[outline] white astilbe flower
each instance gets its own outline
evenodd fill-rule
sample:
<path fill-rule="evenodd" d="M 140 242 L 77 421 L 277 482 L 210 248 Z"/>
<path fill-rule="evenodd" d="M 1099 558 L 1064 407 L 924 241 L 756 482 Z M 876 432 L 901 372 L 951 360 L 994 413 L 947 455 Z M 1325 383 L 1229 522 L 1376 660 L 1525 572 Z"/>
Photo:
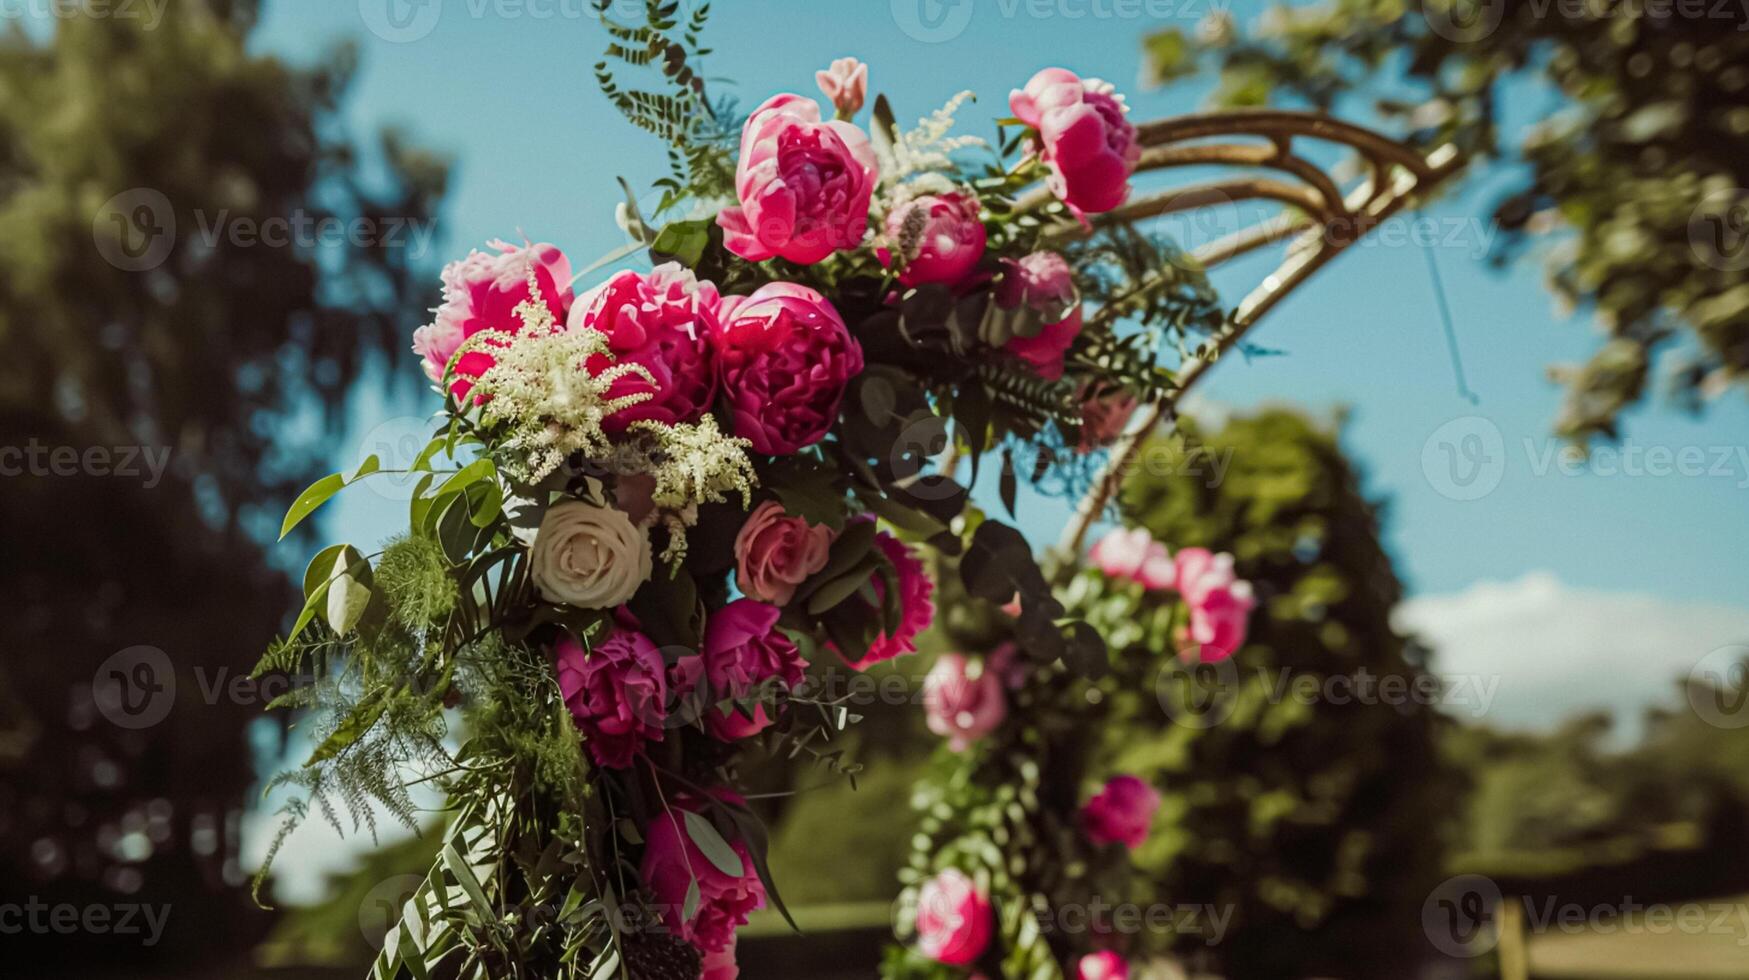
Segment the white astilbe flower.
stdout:
<path fill-rule="evenodd" d="M 646 439 L 635 451 L 620 455 L 620 465 L 629 467 L 630 472 L 648 473 L 654 480 L 651 496 L 654 512 L 670 531 L 670 542 L 661 559 L 677 564 L 686 554 L 686 528 L 696 523 L 699 504 L 727 502 L 730 492 L 739 495 L 743 509 L 749 506 L 757 479 L 747 452 L 753 444 L 745 438 L 728 436 L 720 431 L 715 417 L 707 414 L 699 422 L 665 425 L 648 419 L 633 423 L 630 429 Z"/>
<path fill-rule="evenodd" d="M 525 326 L 519 334 L 487 329 L 467 339 L 450 362 L 454 364 L 463 353 L 475 350 L 490 354 L 495 363 L 479 375 L 469 396 L 485 396 L 479 412 L 482 425 L 503 432 L 499 447 L 509 453 L 504 469 L 515 478 L 535 483 L 559 468 L 569 456 L 602 457 L 613 451 L 601 422 L 610 415 L 654 397 L 649 391 L 609 399 L 608 391 L 618 379 L 635 374 L 654 386 L 657 382 L 646 368 L 637 364 L 614 364 L 593 375 L 585 367 L 592 355 L 612 356 L 607 337 L 596 330 L 561 331 L 530 273 L 530 297 L 513 311 Z"/>
<path fill-rule="evenodd" d="M 949 100 L 942 108 L 923 118 L 913 130 L 898 135 L 891 149 L 885 148 L 880 140 L 874 141 L 883 181 L 891 185 L 902 183 L 911 175 L 931 171 L 951 172 L 955 169 L 950 154 L 962 149 L 988 145 L 984 139 L 973 136 L 950 136 L 958 108 L 975 95 L 969 91 L 962 91 Z"/>

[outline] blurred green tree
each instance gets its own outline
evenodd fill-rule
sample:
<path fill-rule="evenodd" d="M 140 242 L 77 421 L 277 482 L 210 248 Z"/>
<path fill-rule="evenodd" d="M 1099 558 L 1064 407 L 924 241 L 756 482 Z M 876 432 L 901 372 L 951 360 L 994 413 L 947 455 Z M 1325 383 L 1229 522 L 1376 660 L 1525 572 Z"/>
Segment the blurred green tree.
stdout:
<path fill-rule="evenodd" d="M 1114 692 L 1091 770 L 1136 773 L 1164 790 L 1165 800 L 1152 837 L 1133 855 L 1150 901 L 1209 909 L 1196 932 L 1178 936 L 1177 951 L 1232 978 L 1297 976 L 1396 977 L 1412 975 L 1421 952 L 1420 905 L 1441 876 L 1447 824 L 1462 786 L 1437 752 L 1437 685 L 1426 668 L 1426 654 L 1390 626 L 1401 588 L 1380 543 L 1378 507 L 1367 500 L 1335 434 L 1293 411 L 1276 409 L 1232 420 L 1217 430 L 1191 419 L 1145 445 L 1124 485 L 1123 506 L 1132 521 L 1174 549 L 1197 546 L 1233 553 L 1238 576 L 1253 582 L 1259 601 L 1244 648 L 1219 666 Z M 1187 701 L 1173 680 L 1200 683 L 1201 698 Z M 1214 914 L 1230 914 L 1232 920 L 1215 935 Z"/>
<path fill-rule="evenodd" d="M 171 906 L 167 932 L 148 950 L 137 935 L 36 935 L 7 945 L 7 972 L 41 977 L 110 957 L 215 960 L 266 924 L 249 910 L 237 850 L 240 813 L 255 775 L 245 729 L 266 701 L 246 686 L 232 690 L 291 607 L 288 583 L 262 551 L 292 493 L 333 456 L 344 394 L 372 360 L 402 347 L 424 304 L 421 245 L 446 183 L 446 163 L 389 134 L 369 152 L 349 140 L 337 118 L 356 60 L 349 48 L 308 69 L 250 52 L 256 0 L 187 0 L 147 13 L 148 5 L 67 6 L 48 33 L 28 33 L 14 19 L 0 43 L 0 336 L 15 370 L 0 392 L 0 460 L 8 520 L 0 521 L 0 586 L 8 613 L 0 619 L 0 875 L 15 893 L 86 906 L 128 901 Z M 139 646 L 162 651 L 163 659 L 123 653 Z"/>
<path fill-rule="evenodd" d="M 1568 391 L 1556 428 L 1575 440 L 1615 436 L 1621 411 L 1645 397 L 1657 350 L 1673 347 L 1675 394 L 1693 408 L 1749 378 L 1749 37 L 1749 12 L 1735 4 L 1641 4 L 1489 0 L 1325 0 L 1308 6 L 1275 6 L 1243 36 L 1225 12 L 1209 17 L 1193 38 L 1174 28 L 1151 35 L 1145 42 L 1152 77 L 1160 82 L 1214 68 L 1219 71 L 1218 104 L 1246 107 L 1281 101 L 1329 110 L 1341 102 L 1371 98 L 1371 107 L 1421 147 L 1453 142 L 1503 188 L 1493 215 L 1501 234 L 1491 260 L 1500 265 L 1519 259 L 1545 239 L 1549 286 L 1564 304 L 1589 310 L 1607 339 L 1587 364 L 1550 369 Z M 1527 96 L 1547 98 L 1547 115 L 1522 134 L 1501 133 L 1505 107 L 1525 105 Z"/>

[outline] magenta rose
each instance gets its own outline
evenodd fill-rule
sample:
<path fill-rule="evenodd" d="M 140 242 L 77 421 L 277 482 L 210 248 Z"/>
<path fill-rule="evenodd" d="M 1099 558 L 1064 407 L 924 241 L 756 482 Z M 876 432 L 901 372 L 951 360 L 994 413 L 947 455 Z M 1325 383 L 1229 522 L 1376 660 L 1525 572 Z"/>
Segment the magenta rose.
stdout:
<path fill-rule="evenodd" d="M 856 114 L 862 106 L 866 98 L 868 67 L 853 56 L 833 60 L 828 69 L 816 72 L 816 82 L 821 91 L 834 106 L 839 118 L 848 119 Z"/>
<path fill-rule="evenodd" d="M 1120 775 L 1109 780 L 1101 791 L 1089 800 L 1081 810 L 1082 826 L 1089 839 L 1098 844 L 1122 843 L 1133 850 L 1146 840 L 1152 819 L 1161 802 L 1160 794 L 1140 779 L 1129 775 Z"/>
<path fill-rule="evenodd" d="M 873 664 L 915 652 L 917 636 L 932 623 L 935 612 L 933 601 L 934 584 L 921 561 L 904 543 L 884 530 L 876 535 L 876 545 L 887 558 L 893 567 L 899 592 L 900 621 L 893 629 L 880 632 L 862 656 L 853 661 L 840 650 L 839 655 L 852 669 L 863 670 Z M 886 601 L 886 584 L 883 576 L 877 573 L 870 580 L 878 601 L 870 613 L 876 613 Z"/>
<path fill-rule="evenodd" d="M 620 628 L 588 651 L 567 631 L 555 646 L 560 691 L 596 764 L 612 768 L 628 768 L 647 742 L 662 741 L 668 688 L 666 670 L 661 653 L 650 639 L 635 630 Z"/>
<path fill-rule="evenodd" d="M 519 247 L 497 239 L 488 244 L 497 254 L 472 250 L 465 259 L 448 264 L 443 271 L 443 303 L 436 311 L 433 323 L 415 330 L 413 348 L 424 360 L 425 373 L 435 382 L 441 382 L 451 359 L 467 339 L 485 330 L 509 334 L 519 333 L 524 325 L 515 308 L 530 298 L 529 276 L 531 268 L 542 299 L 557 323 L 564 323 L 573 298 L 570 265 L 560 249 L 545 243 Z M 473 348 L 456 360 L 451 390 L 458 401 L 465 400 L 476 379 L 496 362 L 488 351 Z"/>
<path fill-rule="evenodd" d="M 742 874 L 728 875 L 707 857 L 687 833 L 681 809 L 703 812 L 704 806 L 699 800 L 682 797 L 674 801 L 675 811 L 657 814 L 645 829 L 645 849 L 639 875 L 654 894 L 663 919 L 669 928 L 709 957 L 733 946 L 736 928 L 745 924 L 749 913 L 765 906 L 766 894 L 745 844 L 739 840 L 729 843 L 741 863 Z M 683 917 L 687 894 L 696 876 L 699 891 L 697 908 L 690 920 Z M 726 791 L 718 791 L 717 797 L 739 804 L 740 798 Z"/>
<path fill-rule="evenodd" d="M 1214 554 L 1203 548 L 1185 548 L 1176 557 L 1176 585 L 1190 611 L 1189 625 L 1186 631 L 1188 638 L 1199 646 L 1203 662 L 1216 662 L 1232 655 L 1245 643 L 1249 617 L 1256 603 L 1251 583 L 1237 579 L 1233 569 L 1233 557 L 1226 553 Z"/>
<path fill-rule="evenodd" d="M 1166 590 L 1175 587 L 1177 569 L 1164 544 L 1154 540 L 1144 528 L 1114 529 L 1096 543 L 1090 553 L 1090 559 L 1107 577 L 1131 580 L 1140 583 L 1148 590 Z"/>
<path fill-rule="evenodd" d="M 1106 950 L 1084 956 L 1078 962 L 1076 980 L 1128 980 L 1130 974 L 1127 961 L 1115 951 Z"/>
<path fill-rule="evenodd" d="M 697 421 L 710 407 L 717 389 L 708 336 L 716 330 L 717 293 L 713 284 L 699 282 L 691 271 L 675 263 L 665 263 L 646 273 L 624 270 L 576 301 L 569 314 L 568 330 L 591 329 L 606 335 L 613 357 L 595 355 L 586 367 L 595 375 L 612 363 L 635 363 L 645 368 L 655 380 L 655 385 L 635 374 L 620 377 L 608 390 L 609 399 L 648 392 L 653 397 L 616 413 L 603 422 L 605 430 L 616 434 L 635 421 L 649 419 L 664 425 Z"/>
<path fill-rule="evenodd" d="M 833 537 L 830 527 L 809 524 L 805 519 L 786 514 L 778 501 L 765 501 L 752 511 L 735 538 L 734 548 L 737 563 L 736 586 L 747 597 L 781 606 L 790 602 L 798 585 L 826 565 Z"/>
<path fill-rule="evenodd" d="M 742 134 L 735 182 L 739 206 L 724 209 L 716 220 L 724 231 L 724 247 L 750 261 L 762 261 L 777 256 L 799 264 L 817 263 L 837 250 L 857 247 L 866 232 L 869 207 L 879 168 L 866 134 L 846 121 L 821 122 L 818 104 L 797 94 L 779 94 L 759 106 L 746 121 Z"/>
<path fill-rule="evenodd" d="M 954 284 L 965 278 L 977 265 L 984 253 L 987 239 L 986 231 L 979 217 L 979 203 L 975 195 L 968 192 L 920 196 L 893 209 L 887 216 L 884 227 L 886 238 L 902 265 L 898 280 L 907 287 L 928 283 Z M 883 263 L 891 257 L 883 253 Z"/>
<path fill-rule="evenodd" d="M 718 376 L 730 408 L 734 434 L 749 439 L 758 453 L 788 455 L 821 440 L 835 420 L 849 381 L 863 370 L 862 350 L 831 303 L 817 291 L 795 283 L 769 283 L 746 297 L 732 296 L 722 299 L 719 329 L 713 335 Z"/>
<path fill-rule="evenodd" d="M 1006 693 L 1000 676 L 993 663 L 973 661 L 959 653 L 947 653 L 940 656 L 924 680 L 923 691 L 927 725 L 932 732 L 949 740 L 949 748 L 959 753 L 998 727 L 1007 713 Z"/>
<path fill-rule="evenodd" d="M 1126 120 L 1126 107 L 1110 86 L 1093 79 L 1084 80 L 1064 68 L 1047 68 L 1034 75 L 1023 89 L 1010 92 L 1010 107 L 1013 115 L 1037 132 L 1036 143 L 1041 160 L 1048 166 L 1047 187 L 1076 212 L 1099 213 L 1112 210 L 1122 204 L 1129 192 L 1129 179 L 1142 155 L 1133 125 Z"/>
<path fill-rule="evenodd" d="M 984 894 L 970 878 L 958 869 L 948 868 L 923 884 L 919 891 L 916 925 L 919 951 L 924 955 L 946 965 L 963 966 L 975 962 L 988 945 L 992 928 L 990 903 Z"/>
<path fill-rule="evenodd" d="M 804 678 L 804 662 L 794 644 L 775 626 L 782 610 L 775 606 L 749 599 L 739 599 L 712 613 L 707 622 L 701 652 L 704 670 L 716 700 L 739 700 L 759 695 L 767 683 L 777 683 L 789 689 L 799 686 Z M 722 707 L 706 712 L 705 720 L 712 735 L 721 741 L 732 741 L 758 733 L 774 722 L 763 703 L 753 706 L 750 719 L 734 707 Z"/>

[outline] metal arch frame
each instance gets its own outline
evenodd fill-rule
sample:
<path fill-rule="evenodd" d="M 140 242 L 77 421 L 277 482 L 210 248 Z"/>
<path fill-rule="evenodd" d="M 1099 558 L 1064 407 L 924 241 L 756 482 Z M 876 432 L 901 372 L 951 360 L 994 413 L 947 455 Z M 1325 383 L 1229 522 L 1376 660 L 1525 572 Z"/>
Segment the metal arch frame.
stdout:
<path fill-rule="evenodd" d="M 1129 223 L 1243 199 L 1272 199 L 1298 211 L 1278 215 L 1193 249 L 1191 255 L 1208 268 L 1280 241 L 1290 242 L 1282 261 L 1236 307 L 1221 330 L 1209 338 L 1179 370 L 1173 395 L 1155 402 L 1113 447 L 1110 461 L 1066 528 L 1057 548 L 1066 555 L 1078 554 L 1088 531 L 1115 494 L 1143 441 L 1173 410 L 1176 403 L 1283 298 L 1379 224 L 1413 203 L 1458 171 L 1463 163 L 1455 148 L 1447 144 L 1424 156 L 1411 147 L 1360 126 L 1313 113 L 1260 109 L 1169 117 L 1137 126 L 1137 137 L 1144 150 L 1137 172 L 1206 165 L 1255 168 L 1277 172 L 1271 176 L 1250 175 L 1174 188 L 1142 196 L 1094 219 L 1092 227 L 1063 225 L 1063 235 L 1089 234 L 1094 228 Z M 1343 144 L 1358 153 L 1368 174 L 1351 192 L 1343 194 L 1332 176 L 1293 150 L 1296 138 Z M 1049 192 L 1039 187 L 1016 203 L 1021 210 L 1035 208 L 1049 201 Z M 1249 142 L 1195 142 L 1217 137 L 1251 137 Z"/>

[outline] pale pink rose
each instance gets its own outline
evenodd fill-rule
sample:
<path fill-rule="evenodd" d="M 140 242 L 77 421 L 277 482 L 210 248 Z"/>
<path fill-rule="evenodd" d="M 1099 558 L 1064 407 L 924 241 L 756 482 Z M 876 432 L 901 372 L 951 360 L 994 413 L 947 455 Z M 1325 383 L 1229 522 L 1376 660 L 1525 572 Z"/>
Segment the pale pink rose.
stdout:
<path fill-rule="evenodd" d="M 961 966 L 975 962 L 987 947 L 991 933 L 991 909 L 988 899 L 972 880 L 959 869 L 949 868 L 923 884 L 919 891 L 917 919 L 918 947 L 922 954 L 943 964 Z"/>
<path fill-rule="evenodd" d="M 1007 714 L 1006 695 L 1000 675 L 993 663 L 979 663 L 957 653 L 947 653 L 940 656 L 925 678 L 923 690 L 927 724 L 932 732 L 949 740 L 952 751 L 960 752 L 998 727 Z"/>
<path fill-rule="evenodd" d="M 1090 452 L 1112 444 L 1125 432 L 1138 405 L 1138 400 L 1122 388 L 1098 386 L 1085 381 L 1076 394 L 1081 403 L 1081 429 L 1078 449 L 1082 452 Z"/>
<path fill-rule="evenodd" d="M 703 956 L 701 980 L 738 980 L 739 973 L 736 957 L 737 940 L 732 936 L 727 946 Z"/>
<path fill-rule="evenodd" d="M 744 123 L 735 182 L 739 205 L 723 210 L 716 219 L 723 230 L 726 249 L 750 261 L 761 261 L 777 256 L 799 264 L 815 264 L 839 249 L 856 248 L 866 232 L 869 206 L 878 175 L 878 165 L 866 134 L 846 121 L 821 122 L 817 103 L 795 94 L 780 94 L 761 104 Z"/>
<path fill-rule="evenodd" d="M 472 250 L 465 259 L 448 264 L 443 271 L 443 304 L 436 309 L 433 323 L 415 330 L 413 350 L 423 358 L 425 374 L 435 382 L 441 382 L 449 363 L 467 339 L 485 330 L 516 335 L 525 325 L 514 309 L 530 298 L 530 270 L 555 323 L 563 324 L 573 299 L 570 266 L 560 249 L 545 243 L 519 247 L 498 239 L 488 244 L 497 254 Z M 456 360 L 450 390 L 459 401 L 465 400 L 476 379 L 496 362 L 489 352 L 475 347 Z"/>
<path fill-rule="evenodd" d="M 788 515 L 778 501 L 767 501 L 752 510 L 736 537 L 734 547 L 737 565 L 736 585 L 743 594 L 755 599 L 781 606 L 790 602 L 798 585 L 826 565 L 833 537 L 830 527 L 811 525 L 803 518 Z"/>
<path fill-rule="evenodd" d="M 1079 960 L 1077 968 L 1077 980 L 1128 980 L 1130 974 L 1127 961 L 1114 951 L 1106 950 L 1084 956 Z"/>
<path fill-rule="evenodd" d="M 695 422 L 710 408 L 717 389 L 709 337 L 717 328 L 715 286 L 699 282 L 691 271 L 675 263 L 664 263 L 647 274 L 625 269 L 576 301 L 569 314 L 567 330 L 592 329 L 606 336 L 612 355 L 595 355 L 588 360 L 587 371 L 597 375 L 612 363 L 638 364 L 648 370 L 655 384 L 634 373 L 615 380 L 606 397 L 610 399 L 647 392 L 651 398 L 608 416 L 602 427 L 616 435 L 636 420 L 650 420 L 666 425 Z"/>
<path fill-rule="evenodd" d="M 750 599 L 739 599 L 709 614 L 700 653 L 715 702 L 732 699 L 739 700 L 760 695 L 769 683 L 790 690 L 800 685 L 804 678 L 805 663 L 794 644 L 776 625 L 782 611 L 778 607 Z M 722 741 L 732 741 L 758 733 L 773 723 L 764 703 L 753 705 L 750 719 L 734 707 L 721 707 L 707 712 L 704 718 L 712 735 Z"/>
<path fill-rule="evenodd" d="M 1096 543 L 1090 553 L 1090 560 L 1108 577 L 1126 579 L 1140 583 L 1148 590 L 1165 590 L 1173 588 L 1176 580 L 1176 568 L 1165 545 L 1157 541 L 1143 528 L 1113 529 Z"/>
<path fill-rule="evenodd" d="M 889 533 L 882 531 L 876 535 L 876 546 L 887 558 L 894 568 L 900 595 L 901 622 L 893 629 L 879 633 L 866 651 L 854 660 L 841 651 L 836 651 L 851 669 L 862 670 L 873 664 L 915 652 L 917 636 L 933 622 L 935 608 L 932 599 L 935 587 L 922 562 L 910 548 Z M 884 577 L 876 573 L 869 579 L 877 599 L 876 610 L 885 602 L 886 588 Z M 864 601 L 853 596 L 851 602 Z"/>
<path fill-rule="evenodd" d="M 587 651 L 569 631 L 555 645 L 558 684 L 565 702 L 580 729 L 592 758 L 602 767 L 628 768 L 647 742 L 662 741 L 668 689 L 666 668 L 659 650 L 648 637 L 631 629 L 619 629 Z"/>
<path fill-rule="evenodd" d="M 1187 637 L 1200 646 L 1200 656 L 1203 662 L 1216 662 L 1232 655 L 1244 644 L 1248 631 L 1248 619 L 1255 606 L 1255 598 L 1251 583 L 1237 579 L 1233 569 L 1233 557 L 1226 553 L 1214 554 L 1203 548 L 1187 548 L 1180 551 L 1176 560 L 1176 586 L 1185 601 L 1190 613 Z"/>
<path fill-rule="evenodd" d="M 1126 119 L 1126 107 L 1110 86 L 1095 79 L 1084 80 L 1064 68 L 1048 68 L 1036 73 L 1023 89 L 1010 92 L 1010 107 L 1013 115 L 1038 132 L 1036 142 L 1040 158 L 1048 166 L 1047 187 L 1078 213 L 1098 213 L 1112 210 L 1122 204 L 1129 192 L 1129 178 L 1142 156 L 1134 126 Z"/>
<path fill-rule="evenodd" d="M 899 252 L 902 268 L 897 279 L 905 286 L 914 286 L 926 283 L 954 284 L 964 279 L 977 265 L 984 253 L 987 240 L 986 230 L 979 216 L 979 202 L 975 195 L 967 192 L 919 196 L 888 212 L 884 227 L 888 246 Z M 891 256 L 883 249 L 882 262 L 891 262 Z"/>
<path fill-rule="evenodd" d="M 765 906 L 766 894 L 745 844 L 737 839 L 729 843 L 743 867 L 740 875 L 727 875 L 705 856 L 685 830 L 685 821 L 679 810 L 705 811 L 703 801 L 684 797 L 673 800 L 675 811 L 657 813 L 644 830 L 645 848 L 639 875 L 653 893 L 665 924 L 707 956 L 733 946 L 736 928 L 745 924 L 749 913 Z M 698 907 L 690 919 L 683 919 L 687 894 L 696 877 L 699 893 Z M 716 791 L 717 797 L 740 804 L 740 797 L 726 791 Z"/>
<path fill-rule="evenodd" d="M 845 57 L 834 60 L 828 69 L 816 71 L 816 83 L 829 102 L 833 104 L 840 118 L 849 119 L 863 106 L 866 96 L 868 73 L 867 66 L 854 57 Z"/>
<path fill-rule="evenodd" d="M 835 421 L 848 383 L 864 368 L 863 351 L 832 304 L 816 290 L 794 283 L 767 283 L 749 296 L 725 296 L 719 308 L 720 327 L 712 336 L 720 382 L 730 411 L 733 434 L 750 440 L 756 452 L 772 455 L 789 455 L 822 439 Z"/>
<path fill-rule="evenodd" d="M 1160 794 L 1145 782 L 1131 775 L 1120 775 L 1109 780 L 1101 791 L 1089 800 L 1081 810 L 1082 825 L 1089 839 L 1098 844 L 1122 843 L 1133 850 L 1146 840 L 1154 814 L 1162 802 Z"/>

